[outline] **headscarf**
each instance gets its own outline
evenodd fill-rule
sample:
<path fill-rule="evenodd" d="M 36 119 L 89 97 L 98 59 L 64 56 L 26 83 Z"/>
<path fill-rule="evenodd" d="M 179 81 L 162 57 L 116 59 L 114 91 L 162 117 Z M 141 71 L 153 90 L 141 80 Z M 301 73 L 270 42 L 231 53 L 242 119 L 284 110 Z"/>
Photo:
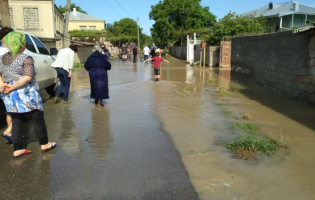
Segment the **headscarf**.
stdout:
<path fill-rule="evenodd" d="M 14 58 L 16 55 L 21 47 L 26 45 L 25 36 L 24 34 L 19 32 L 14 31 L 9 33 L 3 38 L 7 46 L 7 47 L 12 54 Z"/>

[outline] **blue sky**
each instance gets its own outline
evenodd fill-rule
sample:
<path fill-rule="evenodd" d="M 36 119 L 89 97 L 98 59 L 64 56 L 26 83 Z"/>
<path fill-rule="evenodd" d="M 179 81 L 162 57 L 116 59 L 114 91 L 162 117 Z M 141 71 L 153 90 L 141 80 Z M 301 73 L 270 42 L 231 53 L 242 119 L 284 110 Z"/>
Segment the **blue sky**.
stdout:
<path fill-rule="evenodd" d="M 106 23 L 112 23 L 126 17 L 133 18 L 135 21 L 139 16 L 139 23 L 142 28 L 144 33 L 150 34 L 150 29 L 154 21 L 149 19 L 149 13 L 151 9 L 151 5 L 157 4 L 160 0 L 72 0 L 71 3 L 74 3 L 79 6 L 84 10 L 91 16 L 106 20 Z M 245 12 L 267 5 L 272 0 L 202 0 L 200 5 L 210 7 L 210 11 L 219 19 L 226 15 L 230 10 L 238 14 Z M 306 5 L 315 7 L 315 0 L 298 0 L 299 3 Z M 68 0 L 55 0 L 55 3 L 57 6 L 66 4 Z M 276 0 L 272 3 L 280 3 L 289 2 L 288 0 Z"/>

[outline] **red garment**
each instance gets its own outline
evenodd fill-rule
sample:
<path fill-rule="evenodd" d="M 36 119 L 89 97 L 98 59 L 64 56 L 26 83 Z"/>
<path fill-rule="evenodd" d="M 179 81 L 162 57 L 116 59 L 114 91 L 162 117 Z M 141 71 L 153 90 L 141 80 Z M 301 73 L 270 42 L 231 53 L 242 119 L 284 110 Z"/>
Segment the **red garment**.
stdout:
<path fill-rule="evenodd" d="M 154 61 L 154 67 L 156 68 L 160 68 L 161 64 L 162 63 L 160 62 L 165 60 L 159 57 L 154 57 L 153 56 L 152 61 Z"/>

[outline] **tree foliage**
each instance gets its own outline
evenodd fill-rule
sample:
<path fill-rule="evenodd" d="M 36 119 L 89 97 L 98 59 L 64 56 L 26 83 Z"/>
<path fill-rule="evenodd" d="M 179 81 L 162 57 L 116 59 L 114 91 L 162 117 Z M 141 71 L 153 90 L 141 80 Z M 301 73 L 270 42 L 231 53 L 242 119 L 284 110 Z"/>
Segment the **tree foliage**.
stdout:
<path fill-rule="evenodd" d="M 115 43 L 118 45 L 120 45 L 124 43 L 133 43 L 137 44 L 138 42 L 138 28 L 137 23 L 135 20 L 128 18 L 124 18 L 119 21 L 115 21 L 111 26 L 111 24 L 107 24 L 107 29 L 108 33 L 111 33 L 111 35 L 107 37 L 110 41 Z M 142 33 L 142 28 L 139 28 L 140 44 L 141 46 L 145 44 L 146 42 L 150 42 L 151 41 L 149 36 L 147 36 Z"/>
<path fill-rule="evenodd" d="M 200 4 L 201 0 L 164 0 L 153 6 L 151 6 L 151 11 L 149 14 L 150 19 L 155 20 L 155 23 L 151 29 L 152 36 L 156 43 L 160 44 L 165 45 L 169 42 L 181 42 L 183 38 L 184 33 L 192 29 L 198 29 L 207 27 L 211 23 L 215 22 L 216 18 L 209 10 L 209 7 L 202 7 Z"/>
<path fill-rule="evenodd" d="M 76 5 L 75 3 L 71 3 L 70 5 L 70 9 L 72 12 L 73 8 L 76 8 L 76 10 L 82 13 L 88 14 L 87 13 L 87 12 L 83 10 L 82 9 L 81 7 Z M 64 6 L 60 6 L 58 7 L 60 11 L 64 14 L 65 14 L 66 10 L 66 5 Z"/>
<path fill-rule="evenodd" d="M 208 44 L 214 45 L 218 45 L 224 36 L 235 36 L 239 34 L 253 34 L 270 32 L 271 28 L 268 24 L 266 19 L 262 16 L 258 18 L 256 18 L 252 15 L 251 14 L 247 15 L 235 15 L 235 13 L 234 13 L 230 15 L 227 15 L 222 19 L 218 22 L 213 24 L 213 25 L 210 29 L 206 30 L 200 31 L 199 37 L 203 38 Z"/>

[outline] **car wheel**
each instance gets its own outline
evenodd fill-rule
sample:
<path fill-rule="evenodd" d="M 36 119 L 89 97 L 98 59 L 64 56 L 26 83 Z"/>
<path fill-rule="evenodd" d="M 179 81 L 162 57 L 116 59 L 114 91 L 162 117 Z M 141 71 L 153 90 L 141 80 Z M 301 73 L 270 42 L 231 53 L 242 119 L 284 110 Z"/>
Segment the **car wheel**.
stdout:
<path fill-rule="evenodd" d="M 50 86 L 46 88 L 46 91 L 49 95 L 54 96 L 55 96 L 55 85 L 57 84 L 54 84 L 50 85 Z"/>

